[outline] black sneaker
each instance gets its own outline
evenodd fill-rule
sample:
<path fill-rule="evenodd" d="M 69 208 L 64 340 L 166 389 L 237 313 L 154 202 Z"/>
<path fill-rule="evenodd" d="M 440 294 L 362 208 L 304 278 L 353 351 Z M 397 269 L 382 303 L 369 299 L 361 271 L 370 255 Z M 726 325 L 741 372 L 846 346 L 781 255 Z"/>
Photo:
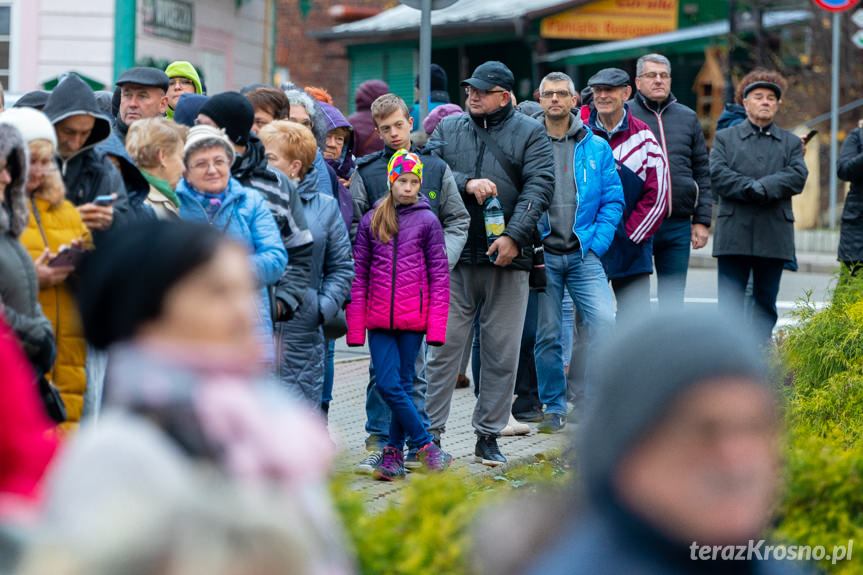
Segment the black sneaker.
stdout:
<path fill-rule="evenodd" d="M 566 423 L 565 416 L 557 413 L 550 413 L 546 415 L 536 430 L 540 433 L 550 434 L 559 432 L 565 427 Z"/>
<path fill-rule="evenodd" d="M 478 436 L 475 451 L 475 456 L 474 461 L 493 467 L 506 463 L 506 459 L 501 453 L 495 436 Z"/>

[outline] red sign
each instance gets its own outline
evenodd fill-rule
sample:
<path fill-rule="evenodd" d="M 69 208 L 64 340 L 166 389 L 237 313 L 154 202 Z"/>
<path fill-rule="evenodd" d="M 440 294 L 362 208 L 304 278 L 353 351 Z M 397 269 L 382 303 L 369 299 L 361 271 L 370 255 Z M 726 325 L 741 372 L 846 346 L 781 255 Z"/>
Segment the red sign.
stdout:
<path fill-rule="evenodd" d="M 816 5 L 825 10 L 832 12 L 841 12 L 849 10 L 858 4 L 860 0 L 813 0 Z"/>

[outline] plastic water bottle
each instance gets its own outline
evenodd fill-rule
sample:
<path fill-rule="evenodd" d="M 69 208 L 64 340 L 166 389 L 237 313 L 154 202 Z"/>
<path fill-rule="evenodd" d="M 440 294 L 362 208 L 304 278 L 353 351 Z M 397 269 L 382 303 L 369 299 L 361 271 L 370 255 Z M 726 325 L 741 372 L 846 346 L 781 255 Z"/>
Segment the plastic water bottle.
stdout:
<path fill-rule="evenodd" d="M 503 234 L 505 227 L 504 213 L 500 201 L 493 197 L 486 200 L 484 207 L 484 220 L 487 243 L 489 247 Z M 497 252 L 493 252 L 489 257 L 491 262 L 495 261 L 497 256 Z"/>

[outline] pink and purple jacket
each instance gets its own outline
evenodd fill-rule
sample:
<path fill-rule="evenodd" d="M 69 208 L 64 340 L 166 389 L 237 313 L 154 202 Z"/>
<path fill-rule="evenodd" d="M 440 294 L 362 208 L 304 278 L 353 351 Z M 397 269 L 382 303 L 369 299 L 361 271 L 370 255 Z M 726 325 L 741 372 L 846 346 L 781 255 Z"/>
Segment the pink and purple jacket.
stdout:
<path fill-rule="evenodd" d="M 422 198 L 415 204 L 397 207 L 398 233 L 385 244 L 376 239 L 369 228 L 374 210 L 369 211 L 360 222 L 354 247 L 355 277 L 352 285 L 351 300 L 346 310 L 348 345 L 364 345 L 365 331 L 374 329 L 425 332 L 429 345 L 442 345 L 445 341 L 449 299 L 449 270 L 442 227 L 426 200 Z"/>

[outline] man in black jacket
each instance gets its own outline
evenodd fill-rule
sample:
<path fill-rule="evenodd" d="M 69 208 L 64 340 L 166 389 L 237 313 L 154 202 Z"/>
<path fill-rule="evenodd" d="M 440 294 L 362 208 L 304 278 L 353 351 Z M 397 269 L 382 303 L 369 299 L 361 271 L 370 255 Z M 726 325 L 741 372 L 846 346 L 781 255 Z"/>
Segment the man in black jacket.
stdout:
<path fill-rule="evenodd" d="M 225 92 L 212 97 L 201 107 L 198 122 L 224 129 L 236 150 L 236 157 L 230 174 L 244 185 L 261 193 L 276 220 L 288 257 L 288 266 L 276 286 L 274 308 L 277 321 L 286 321 L 292 318 L 302 302 L 311 278 L 313 250 L 313 240 L 296 189 L 282 172 L 268 165 L 263 143 L 251 130 L 254 123 L 254 109 L 251 103 L 238 92 Z"/>
<path fill-rule="evenodd" d="M 93 90 L 76 74 L 68 74 L 53 91 L 43 111 L 55 127 L 58 143 L 57 151 L 58 163 L 66 189 L 66 196 L 78 209 L 86 226 L 92 231 L 96 245 L 100 243 L 103 232 L 110 229 L 117 223 L 123 223 L 130 218 L 127 193 L 120 173 L 103 151 L 95 147 L 109 138 L 111 133 L 111 122 L 98 108 Z M 92 202 L 96 197 L 113 195 L 117 198 L 112 205 L 97 205 Z"/>
<path fill-rule="evenodd" d="M 658 299 L 661 307 L 682 307 L 691 248 L 700 249 L 706 245 L 712 214 L 712 199 L 710 191 L 710 175 L 708 154 L 700 121 L 693 110 L 677 102 L 671 91 L 671 68 L 669 60 L 660 54 L 648 54 L 638 59 L 636 67 L 636 95 L 629 105 L 633 115 L 647 124 L 661 145 L 669 166 L 672 205 L 670 216 L 666 217 L 654 237 L 653 251 L 658 283 Z"/>
<path fill-rule="evenodd" d="M 743 322 L 744 290 L 751 271 L 753 275 L 753 294 L 755 302 L 753 322 L 756 332 L 764 342 L 769 341 L 777 319 L 776 300 L 784 264 L 795 258 L 793 217 L 791 197 L 802 192 L 808 173 L 803 157 L 801 138 L 773 124 L 786 82 L 777 72 L 766 71 L 749 77 L 749 83 L 743 89 L 743 102 L 748 120 L 716 133 L 710 159 L 712 188 L 719 199 L 713 253 L 718 260 L 718 294 L 720 307 L 725 309 L 727 314 Z"/>
<path fill-rule="evenodd" d="M 508 422 L 512 401 L 520 349 L 520 340 L 528 298 L 528 275 L 532 266 L 533 242 L 540 215 L 548 208 L 554 189 L 554 158 L 550 142 L 542 123 L 514 111 L 510 92 L 516 84 L 512 73 L 503 63 L 491 61 L 478 66 L 471 77 L 462 83 L 468 95 L 469 114 L 447 117 L 439 124 L 430 140 L 442 144 L 434 152 L 450 166 L 470 217 L 468 237 L 458 263 L 450 274 L 450 302 L 446 345 L 429 350 L 427 373 L 428 382 L 427 409 L 430 419 L 430 431 L 439 440 L 444 430 L 467 336 L 480 303 L 481 383 L 472 422 L 478 436 L 474 460 L 493 467 L 506 461 L 495 440 Z M 500 201 L 505 221 L 504 233 L 489 246 L 484 227 L 484 203 L 494 196 Z M 497 146 L 486 144 L 485 134 Z"/>

